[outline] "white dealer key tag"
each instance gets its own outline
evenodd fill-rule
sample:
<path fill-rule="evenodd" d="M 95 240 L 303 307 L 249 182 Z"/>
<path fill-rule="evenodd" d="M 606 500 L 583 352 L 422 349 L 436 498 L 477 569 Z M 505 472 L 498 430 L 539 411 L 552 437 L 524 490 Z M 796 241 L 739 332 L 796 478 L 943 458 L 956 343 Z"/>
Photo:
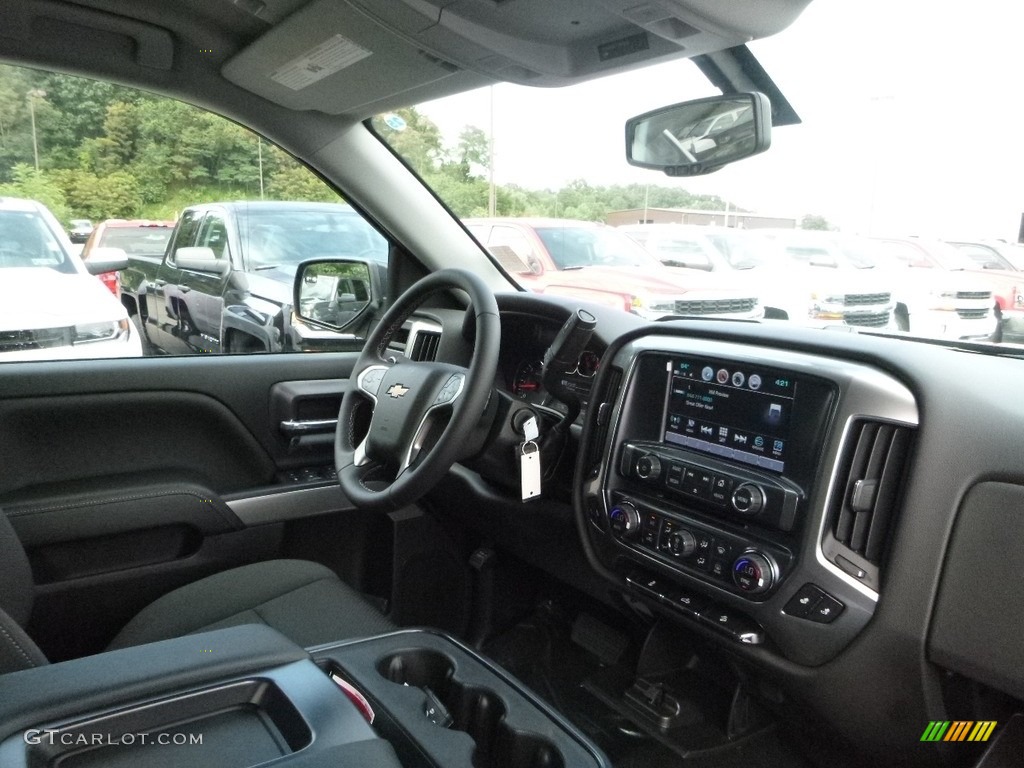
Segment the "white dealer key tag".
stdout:
<path fill-rule="evenodd" d="M 527 500 L 539 496 L 541 491 L 541 471 L 539 446 L 530 439 L 522 445 L 520 463 L 522 500 Z"/>
<path fill-rule="evenodd" d="M 531 416 L 524 422 L 522 427 L 525 440 L 528 442 L 535 441 L 539 435 L 539 430 L 536 417 Z"/>

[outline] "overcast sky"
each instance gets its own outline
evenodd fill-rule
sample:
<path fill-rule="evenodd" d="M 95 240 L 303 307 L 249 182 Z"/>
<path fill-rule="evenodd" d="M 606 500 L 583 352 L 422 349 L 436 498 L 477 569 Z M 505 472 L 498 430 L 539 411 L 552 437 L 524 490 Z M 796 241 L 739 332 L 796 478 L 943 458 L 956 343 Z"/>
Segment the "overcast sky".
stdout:
<path fill-rule="evenodd" d="M 1024 204 L 1024 61 L 1024 2 L 977 0 L 968 5 L 911 0 L 815 0 L 789 29 L 750 46 L 802 119 L 804 124 L 775 130 L 770 151 L 703 178 L 679 180 L 625 164 L 623 126 L 627 118 L 653 108 L 715 92 L 690 62 L 683 60 L 563 89 L 536 89 L 504 84 L 494 87 L 496 181 L 532 188 L 556 188 L 579 177 L 595 185 L 636 182 L 682 187 L 693 192 L 719 194 L 738 205 L 767 214 L 793 216 L 817 212 L 848 231 L 952 237 L 1001 237 L 1015 240 Z M 488 130 L 491 88 L 422 105 L 452 144 L 466 123 Z"/>

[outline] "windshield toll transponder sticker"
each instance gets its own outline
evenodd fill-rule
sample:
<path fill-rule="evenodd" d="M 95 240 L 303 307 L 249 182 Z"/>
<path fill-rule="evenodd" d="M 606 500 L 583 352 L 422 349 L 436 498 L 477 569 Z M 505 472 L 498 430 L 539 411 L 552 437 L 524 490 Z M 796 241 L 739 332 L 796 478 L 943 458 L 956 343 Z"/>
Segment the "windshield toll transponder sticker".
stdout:
<path fill-rule="evenodd" d="M 271 79 L 292 90 L 301 90 L 325 78 L 370 56 L 372 52 L 343 36 L 336 34 L 323 43 L 313 48 L 274 71 L 271 75 Z"/>

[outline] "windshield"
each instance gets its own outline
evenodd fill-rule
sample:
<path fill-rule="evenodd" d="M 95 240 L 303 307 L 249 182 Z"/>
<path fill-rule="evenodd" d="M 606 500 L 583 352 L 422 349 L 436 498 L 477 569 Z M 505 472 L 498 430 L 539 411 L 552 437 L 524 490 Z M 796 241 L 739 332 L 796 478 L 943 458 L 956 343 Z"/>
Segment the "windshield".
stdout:
<path fill-rule="evenodd" d="M 122 226 L 106 228 L 100 239 L 99 246 L 108 247 L 120 248 L 130 255 L 162 255 L 173 230 L 173 223 L 163 226 Z"/>
<path fill-rule="evenodd" d="M 992 31 L 997 40 L 970 39 L 970 49 L 951 57 L 948 40 L 963 40 L 963 18 L 919 1 L 898 5 L 871 0 L 866 4 L 812 2 L 786 30 L 748 46 L 800 117 L 800 124 L 773 127 L 769 151 L 702 176 L 674 178 L 625 163 L 622 134 L 627 119 L 680 102 L 719 93 L 691 61 L 674 61 L 565 88 L 538 88 L 501 84 L 379 115 L 373 127 L 430 185 L 457 216 L 519 221 L 531 217 L 592 221 L 630 229 L 630 237 L 671 270 L 676 283 L 736 289 L 751 282 L 742 272 L 758 266 L 760 317 L 815 325 L 860 325 L 865 332 L 984 342 L 999 341 L 1009 313 L 996 311 L 1007 289 L 987 270 L 942 241 L 1016 241 L 1021 222 L 1019 179 L 1024 177 L 1024 146 L 1018 138 L 1024 107 L 1006 99 L 1007 85 L 997 74 L 1021 71 L 1024 60 L 1017 38 L 1024 12 L 1014 5 L 984 2 L 972 10 L 971 25 Z M 920 239 L 927 249 L 913 259 L 947 272 L 956 300 L 933 302 L 932 288 L 893 269 L 883 243 L 889 239 L 902 242 Z M 521 259 L 500 261 L 512 280 L 527 290 L 544 290 L 547 278 L 532 245 L 519 248 L 507 239 L 500 244 Z M 654 229 L 672 224 L 700 229 L 733 269 L 716 269 L 707 253 L 636 228 Z M 558 270 L 594 264 L 595 252 L 583 239 L 562 235 L 551 253 Z M 862 311 L 818 313 L 820 295 L 836 296 L 842 286 L 857 286 Z M 952 104 L 959 115 L 985 115 L 983 132 L 975 131 L 971 120 L 942 118 L 943 106 Z M 495 258 L 494 243 L 477 229 L 473 233 Z M 618 292 L 630 286 L 620 278 L 606 289 Z M 706 120 L 695 124 L 694 134 L 715 128 Z M 785 297 L 769 287 L 788 283 Z"/>
<path fill-rule="evenodd" d="M 599 228 L 562 226 L 538 226 L 535 230 L 557 268 L 563 270 L 595 266 L 616 267 L 647 267 L 656 266 L 650 255 L 622 234 L 610 229 Z"/>
<path fill-rule="evenodd" d="M 38 214 L 28 211 L 0 211 L 0 267 L 5 268 L 23 267 L 40 267 L 51 268 L 64 273 L 73 273 L 77 271 L 44 221 Z"/>
<path fill-rule="evenodd" d="M 282 265 L 294 266 L 308 259 L 332 256 L 370 258 L 386 265 L 388 252 L 386 240 L 353 211 L 345 206 L 339 205 L 333 208 L 274 210 L 263 207 L 253 207 L 239 216 L 240 237 L 245 244 L 251 266 L 255 270 L 272 269 Z"/>

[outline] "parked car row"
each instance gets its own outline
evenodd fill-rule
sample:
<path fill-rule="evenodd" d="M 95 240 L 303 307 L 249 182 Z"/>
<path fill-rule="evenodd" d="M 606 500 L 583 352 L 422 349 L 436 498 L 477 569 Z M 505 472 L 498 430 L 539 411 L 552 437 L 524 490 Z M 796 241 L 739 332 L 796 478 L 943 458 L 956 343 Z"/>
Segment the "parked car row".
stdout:
<path fill-rule="evenodd" d="M 1005 244 L 951 243 L 917 238 L 862 238 L 835 232 L 771 229 L 748 230 L 668 224 L 637 224 L 618 227 L 684 280 L 701 272 L 717 277 L 713 285 L 753 289 L 768 318 L 901 331 L 934 338 L 1019 341 L 1020 313 L 1024 312 L 1024 276 L 1015 264 L 1024 265 L 1020 247 Z"/>
<path fill-rule="evenodd" d="M 597 302 L 650 319 L 678 316 L 783 320 L 822 325 L 833 324 L 941 338 L 1024 341 L 1024 281 L 1020 280 L 1024 248 L 1003 243 L 948 243 L 912 238 L 867 239 L 831 232 L 775 229 L 751 230 L 666 224 L 641 224 L 613 227 L 586 221 L 532 218 L 476 218 L 462 222 L 523 288 Z M 96 225 L 76 219 L 67 237 L 40 203 L 6 200 L 4 210 L 40 221 L 48 256 L 33 255 L 13 239 L 0 246 L 0 262 L 54 267 L 79 276 L 94 273 L 117 301 L 105 311 L 120 329 L 129 319 L 135 325 L 96 339 L 67 332 L 81 316 L 94 323 L 94 314 L 82 307 L 96 301 L 92 286 L 59 303 L 66 315 L 38 321 L 39 328 L 4 328 L 3 353 L 56 357 L 319 349 L 342 332 L 352 336 L 357 318 L 381 296 L 387 259 L 386 241 L 350 207 L 342 204 L 241 202 L 193 206 L 175 221 L 112 219 Z M 327 256 L 365 259 L 366 273 L 332 276 L 310 290 L 320 298 L 316 324 L 293 323 L 291 290 L 297 264 L 309 258 Z M 85 235 L 80 260 L 64 245 Z M 18 293 L 17 281 L 6 280 L 4 290 Z M 50 273 L 34 272 L 31 280 L 52 279 Z"/>

